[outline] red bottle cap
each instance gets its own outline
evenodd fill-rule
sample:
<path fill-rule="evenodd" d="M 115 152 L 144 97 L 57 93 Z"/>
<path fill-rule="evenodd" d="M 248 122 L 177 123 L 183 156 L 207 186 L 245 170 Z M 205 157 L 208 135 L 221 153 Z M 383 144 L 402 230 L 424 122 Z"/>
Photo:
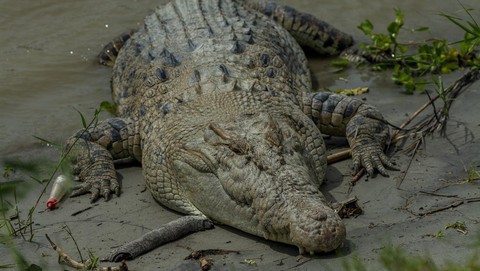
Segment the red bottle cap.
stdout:
<path fill-rule="evenodd" d="M 47 208 L 52 209 L 56 208 L 56 206 L 58 202 L 58 200 L 53 198 L 49 198 L 51 199 L 48 199 L 47 204 Z"/>

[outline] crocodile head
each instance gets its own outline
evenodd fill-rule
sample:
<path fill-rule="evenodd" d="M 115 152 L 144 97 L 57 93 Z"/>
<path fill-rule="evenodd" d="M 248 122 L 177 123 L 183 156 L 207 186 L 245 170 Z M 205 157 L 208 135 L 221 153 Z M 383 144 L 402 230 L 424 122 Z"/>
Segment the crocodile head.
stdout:
<path fill-rule="evenodd" d="M 267 239 L 298 246 L 300 253 L 311 253 L 332 251 L 343 244 L 346 234 L 345 227 L 339 216 L 328 205 L 319 189 L 326 167 L 325 148 L 321 134 L 310 119 L 299 110 L 295 112 L 260 112 L 240 114 L 234 119 L 210 121 L 204 124 L 202 129 L 189 135 L 189 139 L 175 152 L 179 154 L 173 163 L 175 177 L 182 186 L 183 195 L 201 212 L 215 221 Z"/>

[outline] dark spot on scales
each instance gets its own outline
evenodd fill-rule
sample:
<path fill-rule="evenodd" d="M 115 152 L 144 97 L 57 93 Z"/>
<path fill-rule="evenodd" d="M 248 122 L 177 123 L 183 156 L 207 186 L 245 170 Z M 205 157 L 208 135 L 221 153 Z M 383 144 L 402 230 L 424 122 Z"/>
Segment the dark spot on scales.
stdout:
<path fill-rule="evenodd" d="M 323 104 L 322 109 L 322 111 L 330 113 L 333 113 L 336 107 L 336 102 L 331 100 L 327 100 L 325 104 Z"/>
<path fill-rule="evenodd" d="M 276 74 L 276 73 L 275 69 L 270 67 L 270 68 L 267 69 L 266 75 L 271 78 L 274 78 Z"/>
<path fill-rule="evenodd" d="M 157 68 L 156 71 L 156 75 L 158 79 L 162 82 L 163 82 L 167 80 L 168 80 L 168 76 L 165 70 L 160 68 Z"/>
<path fill-rule="evenodd" d="M 270 90 L 270 92 L 269 92 L 271 96 L 275 96 L 274 97 L 281 95 L 280 94 L 278 91 L 274 90 Z"/>
<path fill-rule="evenodd" d="M 245 51 L 243 50 L 245 49 L 243 45 L 238 41 L 234 41 L 232 48 L 231 47 L 230 51 L 235 54 L 239 54 Z"/>
<path fill-rule="evenodd" d="M 330 94 L 331 93 L 325 92 L 321 92 L 317 93 L 314 97 L 314 99 L 318 100 L 323 103 L 325 101 L 329 98 Z"/>
<path fill-rule="evenodd" d="M 147 110 L 145 106 L 143 105 L 141 105 L 140 110 L 140 115 L 143 116 L 146 114 Z"/>
<path fill-rule="evenodd" d="M 329 96 L 331 97 L 327 100 L 325 102 L 322 107 L 322 111 L 330 113 L 333 113 L 337 105 L 342 99 L 342 97 L 340 96 Z"/>
<path fill-rule="evenodd" d="M 200 82 L 201 81 L 200 72 L 198 70 L 194 70 L 194 77 L 193 77 L 196 82 Z"/>
<path fill-rule="evenodd" d="M 173 54 L 166 49 L 165 49 L 161 52 L 160 56 L 163 58 L 163 62 L 168 65 L 174 66 L 178 66 L 180 63 Z"/>
<path fill-rule="evenodd" d="M 75 134 L 76 139 L 77 138 L 79 138 L 83 139 L 87 141 L 93 141 L 92 136 L 88 130 L 83 130 L 83 129 L 79 131 Z"/>
<path fill-rule="evenodd" d="M 227 67 L 223 64 L 222 63 L 219 67 L 221 71 L 225 76 L 229 76 L 229 73 Z"/>
<path fill-rule="evenodd" d="M 265 67 L 269 66 L 270 62 L 270 56 L 267 54 L 262 54 L 260 57 L 260 61 L 262 66 Z"/>
<path fill-rule="evenodd" d="M 169 109 L 168 105 L 164 104 L 158 104 L 157 107 L 157 109 L 162 111 L 164 115 L 168 114 L 170 111 L 170 107 Z"/>
<path fill-rule="evenodd" d="M 346 108 L 344 112 L 343 117 L 346 118 L 350 117 L 355 111 L 354 106 L 351 104 L 349 104 Z"/>
<path fill-rule="evenodd" d="M 114 119 L 109 119 L 108 122 L 109 125 L 116 130 L 120 130 L 124 128 L 126 125 L 126 124 L 123 120 L 116 118 L 112 118 Z"/>
<path fill-rule="evenodd" d="M 246 35 L 245 34 L 244 39 L 248 44 L 254 44 L 253 36 L 251 35 Z"/>
<path fill-rule="evenodd" d="M 145 46 L 143 44 L 137 43 L 135 45 L 135 54 L 138 55 L 142 52 Z"/>

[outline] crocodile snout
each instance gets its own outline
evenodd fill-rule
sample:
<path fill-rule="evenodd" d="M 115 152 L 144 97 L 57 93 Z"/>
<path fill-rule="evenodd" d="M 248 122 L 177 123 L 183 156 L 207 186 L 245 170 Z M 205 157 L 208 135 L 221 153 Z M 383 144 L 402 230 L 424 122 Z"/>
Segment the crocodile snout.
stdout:
<path fill-rule="evenodd" d="M 329 252 L 336 249 L 342 245 L 346 238 L 346 231 L 344 223 L 335 211 L 328 206 L 323 204 L 319 205 L 318 202 L 313 208 L 303 209 L 299 209 L 300 212 L 293 214 L 291 223 L 290 224 L 290 236 L 292 243 L 298 247 L 300 254 L 308 253 L 312 254 L 320 252 Z"/>

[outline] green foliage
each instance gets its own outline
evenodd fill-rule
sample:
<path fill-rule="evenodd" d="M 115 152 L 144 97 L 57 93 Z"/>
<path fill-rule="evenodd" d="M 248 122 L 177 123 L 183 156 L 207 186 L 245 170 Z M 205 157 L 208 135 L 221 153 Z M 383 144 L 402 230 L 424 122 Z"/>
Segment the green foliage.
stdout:
<path fill-rule="evenodd" d="M 396 19 L 388 25 L 387 28 L 388 34 L 378 33 L 373 33 L 374 25 L 368 20 L 366 20 L 357 27 L 366 35 L 370 37 L 372 44 L 370 45 L 363 45 L 363 48 L 370 53 L 375 54 L 387 53 L 390 56 L 395 57 L 404 53 L 407 51 L 407 47 L 398 43 L 397 39 L 402 28 L 404 24 L 404 15 L 399 9 L 395 9 Z"/>
<path fill-rule="evenodd" d="M 467 180 L 468 183 L 472 183 L 473 181 L 478 180 L 480 179 L 480 172 L 477 170 L 476 170 L 474 165 L 470 165 L 470 167 L 468 171 Z"/>
<path fill-rule="evenodd" d="M 480 56 L 478 53 L 478 47 L 480 44 L 480 28 L 474 19 L 469 10 L 464 8 L 471 21 L 464 22 L 463 20 L 446 14 L 440 14 L 464 31 L 464 39 L 455 43 L 451 44 L 445 39 L 435 39 L 422 42 L 416 45 L 415 48 L 399 43 L 398 38 L 404 26 L 404 15 L 399 9 L 395 9 L 395 19 L 386 27 L 386 33 L 373 33 L 374 27 L 370 20 L 366 20 L 357 27 L 370 38 L 372 44 L 362 44 L 361 47 L 367 55 L 374 56 L 382 56 L 381 61 L 374 61 L 374 69 L 378 70 L 388 68 L 393 68 L 392 77 L 395 83 L 402 85 L 410 94 L 417 90 L 423 90 L 425 86 L 435 83 L 431 80 L 420 78 L 427 74 L 444 74 L 449 73 L 464 67 L 480 67 Z M 428 27 L 423 27 L 411 30 L 414 32 L 427 31 Z"/>
<path fill-rule="evenodd" d="M 407 253 L 402 249 L 397 247 L 389 246 L 382 249 L 379 255 L 379 261 L 382 267 L 382 270 L 393 271 L 476 271 L 480 270 L 480 258 L 478 257 L 479 241 L 473 244 L 473 255 L 463 263 L 451 263 L 447 262 L 441 265 L 436 264 L 429 256 L 421 255 L 412 255 Z M 343 265 L 344 270 L 353 271 L 362 271 L 371 270 L 360 260 L 358 256 L 356 256 L 350 261 L 344 262 Z M 478 234 L 477 239 L 480 240 L 480 234 Z"/>
<path fill-rule="evenodd" d="M 37 160 L 22 160 L 6 159 L 1 161 L 3 168 L 3 177 L 5 181 L 0 182 L 0 230 L 4 229 L 6 230 L 0 233 L 0 244 L 8 247 L 13 257 L 14 264 L 0 264 L 0 269 L 11 268 L 17 268 L 17 270 L 43 270 L 35 265 L 29 265 L 27 261 L 12 243 L 12 236 L 19 236 L 25 240 L 32 241 L 35 234 L 33 227 L 34 213 L 39 204 L 42 197 L 46 192 L 47 187 L 59 170 L 68 175 L 70 168 L 67 164 L 67 158 L 72 148 L 62 151 L 61 157 L 55 164 Z M 28 180 L 41 184 L 43 188 L 34 205 L 28 210 L 28 214 L 26 218 L 22 217 L 19 210 L 19 201 L 30 189 Z M 88 122 L 85 117 L 81 112 L 77 111 L 80 117 L 84 131 L 96 126 L 98 122 L 100 113 L 104 111 L 115 112 L 115 106 L 108 102 L 102 102 L 97 110 L 95 110 L 92 120 Z M 48 140 L 35 136 L 33 136 L 48 146 L 53 146 L 61 149 L 59 145 Z M 99 259 L 91 256 L 91 261 L 95 265 Z M 46 169 L 49 175 L 45 178 L 37 177 L 43 175 Z M 17 175 L 30 177 L 28 178 L 19 178 Z"/>
<path fill-rule="evenodd" d="M 380 255 L 380 261 L 385 268 L 390 271 L 403 271 L 407 270 L 412 271 L 433 271 L 439 270 L 435 264 L 427 257 L 423 257 L 411 255 L 407 255 L 402 249 L 389 246 L 384 249 Z"/>
<path fill-rule="evenodd" d="M 98 110 L 100 111 L 104 111 L 108 112 L 112 114 L 115 114 L 116 112 L 116 106 L 113 104 L 107 101 L 102 101 Z"/>

